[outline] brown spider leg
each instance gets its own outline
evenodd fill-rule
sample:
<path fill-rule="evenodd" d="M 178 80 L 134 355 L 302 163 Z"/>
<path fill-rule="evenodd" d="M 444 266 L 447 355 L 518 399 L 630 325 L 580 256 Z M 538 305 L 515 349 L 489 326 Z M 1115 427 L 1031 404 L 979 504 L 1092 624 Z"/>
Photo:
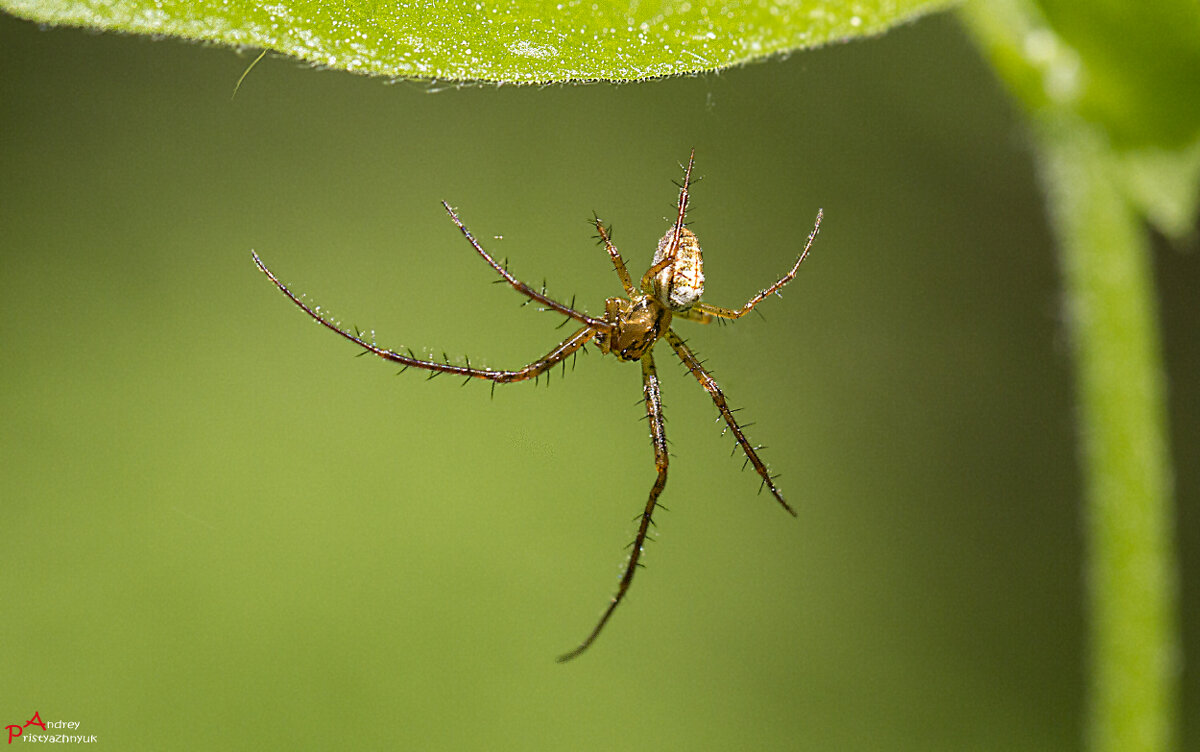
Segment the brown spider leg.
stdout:
<path fill-rule="evenodd" d="M 615 246 L 611 241 L 608 229 L 604 227 L 599 217 L 594 217 L 594 223 L 600 238 L 603 243 L 613 262 L 615 270 L 627 295 L 631 298 L 637 297 L 637 291 L 633 286 L 632 280 L 623 259 Z"/>
<path fill-rule="evenodd" d="M 363 339 L 357 334 L 344 330 L 304 302 L 297 296 L 270 271 L 256 254 L 252 252 L 254 263 L 290 300 L 317 322 L 369 352 L 389 361 L 408 366 L 432 371 L 434 376 L 444 373 L 467 377 L 484 379 L 499 383 L 511 383 L 536 377 L 580 349 L 598 333 L 593 327 L 585 327 L 577 331 L 546 355 L 518 370 L 501 370 L 481 369 L 441 362 L 420 359 L 411 354 L 404 355 L 380 347 Z"/>
<path fill-rule="evenodd" d="M 678 202 L 678 215 L 672 231 L 672 239 L 667 252 L 657 263 L 652 265 L 643 276 L 640 287 L 645 291 L 651 290 L 654 277 L 658 275 L 662 270 L 674 264 L 682 230 L 685 223 L 685 217 L 689 199 L 689 189 L 694 161 L 694 147 L 690 153 L 688 165 L 685 170 L 685 177 L 680 192 Z"/>
<path fill-rule="evenodd" d="M 642 554 L 659 496 L 667 481 L 668 457 L 658 379 L 652 353 L 648 350 L 641 359 L 643 374 L 644 398 L 655 457 L 657 475 L 644 511 L 641 515 L 637 534 L 632 544 L 632 551 L 616 593 L 597 624 L 585 640 L 573 650 L 559 657 L 557 662 L 564 662 L 575 658 L 587 649 L 596 639 L 625 595 L 631 584 Z"/>
<path fill-rule="evenodd" d="M 703 388 L 708 391 L 718 410 L 750 462 L 761 477 L 763 483 L 782 506 L 794 516 L 798 516 L 795 510 L 786 502 L 765 465 L 756 453 L 756 448 L 750 444 L 739 425 L 736 421 L 719 386 L 715 380 L 704 368 L 700 361 L 677 334 L 669 329 L 665 335 L 670 345 L 687 368 L 698 380 Z"/>
<path fill-rule="evenodd" d="M 554 300 L 539 292 L 517 279 L 487 253 L 464 225 L 456 213 L 444 200 L 442 204 L 454 223 L 472 246 L 495 271 L 517 291 L 544 306 L 580 322 L 587 326 L 600 331 L 609 331 L 613 325 L 602 319 L 596 319 Z"/>
<path fill-rule="evenodd" d="M 685 318 L 707 324 L 714 317 L 725 319 L 737 319 L 749 312 L 760 302 L 769 296 L 775 293 L 795 277 L 801 264 L 807 257 L 811 247 L 819 230 L 823 214 L 823 210 L 818 210 L 815 223 L 801 254 L 790 271 L 768 288 L 762 290 L 752 298 L 740 309 L 729 309 L 700 302 L 683 314 Z"/>

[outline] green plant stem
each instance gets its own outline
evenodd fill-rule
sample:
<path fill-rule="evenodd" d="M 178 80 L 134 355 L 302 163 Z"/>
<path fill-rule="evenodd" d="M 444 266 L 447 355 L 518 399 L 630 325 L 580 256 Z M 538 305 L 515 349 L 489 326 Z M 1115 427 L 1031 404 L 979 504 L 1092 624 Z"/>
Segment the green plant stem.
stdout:
<path fill-rule="evenodd" d="M 1086 497 L 1085 517 L 1090 636 L 1089 748 L 1095 752 L 1166 752 L 1177 744 L 1178 622 L 1170 472 L 1165 429 L 1163 372 L 1148 233 L 1123 191 L 1116 162 L 1100 132 L 1070 115 L 1048 115 L 1043 112 L 1037 130 L 1051 217 L 1062 255 L 1068 313 L 1074 351 Z"/>

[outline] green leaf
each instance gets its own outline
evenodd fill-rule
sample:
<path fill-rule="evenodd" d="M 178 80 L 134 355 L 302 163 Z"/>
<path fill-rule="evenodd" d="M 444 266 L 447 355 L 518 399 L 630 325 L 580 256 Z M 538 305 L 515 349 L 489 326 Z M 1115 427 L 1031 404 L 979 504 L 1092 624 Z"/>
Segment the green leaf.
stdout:
<path fill-rule="evenodd" d="M 1103 127 L 1114 146 L 1123 150 L 1151 146 L 1158 148 L 1186 148 L 1200 138 L 1200 4 L 1192 0 L 1153 0 L 1131 3 L 1114 0 L 976 0 L 965 7 L 965 14 L 1012 90 L 1034 109 L 1048 106 L 1066 108 Z"/>
<path fill-rule="evenodd" d="M 1041 13 L 1063 41 L 1077 52 L 1083 62 L 1080 98 L 1076 108 L 1087 119 L 1104 125 L 1116 146 L 1123 148 L 1151 145 L 1182 148 L 1200 137 L 1200 4 L 1193 0 L 1157 0 L 1130 3 L 1125 0 L 1040 0 Z"/>
<path fill-rule="evenodd" d="M 1200 195 L 1197 185 L 1200 180 L 1200 4 L 1193 0 L 1154 0 L 1137 4 L 1110 0 L 974 0 L 963 7 L 963 16 L 1009 88 L 1035 117 L 1044 120 L 1079 117 L 1099 128 L 1122 175 L 1126 198 L 1161 231 L 1174 237 L 1189 233 Z"/>
<path fill-rule="evenodd" d="M 1200 139 L 1187 148 L 1176 150 L 1150 148 L 1124 151 L 1116 155 L 1114 169 L 1119 176 L 1127 199 L 1163 234 L 1176 238 L 1187 238 L 1193 231 L 1193 223 L 1197 205 L 1200 204 Z"/>
<path fill-rule="evenodd" d="M 417 0 L 409 2 L 281 0 L 270 4 L 233 0 L 0 0 L 0 8 L 38 22 L 181 38 L 275 51 L 330 68 L 395 78 L 512 83 L 538 83 L 585 80 L 625 81 L 714 70 L 784 52 L 880 33 L 895 24 L 949 5 L 951 0 L 781 0 L 683 0 L 675 2 L 552 0 Z"/>

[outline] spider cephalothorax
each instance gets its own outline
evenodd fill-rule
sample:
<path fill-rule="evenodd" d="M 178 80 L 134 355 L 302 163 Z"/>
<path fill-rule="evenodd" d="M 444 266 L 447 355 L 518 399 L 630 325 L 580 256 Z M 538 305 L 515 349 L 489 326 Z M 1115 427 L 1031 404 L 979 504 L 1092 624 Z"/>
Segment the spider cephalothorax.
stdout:
<path fill-rule="evenodd" d="M 253 253 L 254 263 L 288 298 L 318 322 L 364 349 L 386 360 L 440 374 L 446 373 L 503 384 L 535 378 L 594 341 L 601 351 L 624 361 L 639 361 L 642 367 L 644 399 L 657 474 L 639 523 L 628 562 L 615 595 L 590 634 L 577 648 L 559 657 L 560 662 L 576 657 L 593 643 L 621 601 L 633 580 L 667 475 L 668 457 L 658 379 L 652 352 L 655 344 L 663 338 L 690 372 L 709 393 L 727 427 L 761 479 L 761 483 L 790 514 L 796 514 L 783 497 L 754 446 L 749 443 L 717 383 L 684 341 L 670 327 L 675 317 L 706 324 L 716 319 L 738 319 L 793 279 L 808 254 L 823 217 L 821 211 L 803 249 L 790 271 L 768 288 L 763 289 L 739 309 L 728 309 L 700 302 L 704 286 L 702 252 L 695 234 L 685 226 L 694 157 L 694 149 L 686 167 L 679 195 L 676 220 L 659 243 L 651 265 L 636 288 L 622 258 L 611 240 L 609 231 L 596 217 L 595 224 L 599 237 L 610 256 L 627 297 L 607 299 L 604 318 L 599 320 L 558 302 L 515 278 L 486 252 L 447 203 L 442 203 L 454 223 L 479 255 L 514 289 L 547 309 L 577 321 L 582 327 L 543 357 L 517 370 L 495 370 L 417 358 L 410 349 L 405 353 L 384 349 L 341 327 L 295 296 Z"/>
<path fill-rule="evenodd" d="M 651 296 L 639 295 L 635 299 L 607 298 L 605 321 L 612 327 L 607 331 L 596 334 L 597 343 L 602 353 L 614 355 L 623 361 L 639 361 L 671 325 L 672 311 Z"/>

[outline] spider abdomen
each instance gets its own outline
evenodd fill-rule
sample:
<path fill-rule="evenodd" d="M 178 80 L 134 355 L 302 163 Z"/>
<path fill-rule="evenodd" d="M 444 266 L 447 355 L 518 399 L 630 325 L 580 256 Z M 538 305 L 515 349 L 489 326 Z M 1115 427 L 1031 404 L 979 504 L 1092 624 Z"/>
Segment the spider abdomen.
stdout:
<path fill-rule="evenodd" d="M 661 270 L 654 278 L 654 295 L 662 303 L 675 311 L 685 311 L 700 300 L 704 287 L 704 281 L 702 251 L 696 235 L 685 226 L 679 229 L 678 244 L 675 250 L 674 261 Z M 658 265 L 669 253 L 675 237 L 674 227 L 660 240 L 651 267 Z"/>

